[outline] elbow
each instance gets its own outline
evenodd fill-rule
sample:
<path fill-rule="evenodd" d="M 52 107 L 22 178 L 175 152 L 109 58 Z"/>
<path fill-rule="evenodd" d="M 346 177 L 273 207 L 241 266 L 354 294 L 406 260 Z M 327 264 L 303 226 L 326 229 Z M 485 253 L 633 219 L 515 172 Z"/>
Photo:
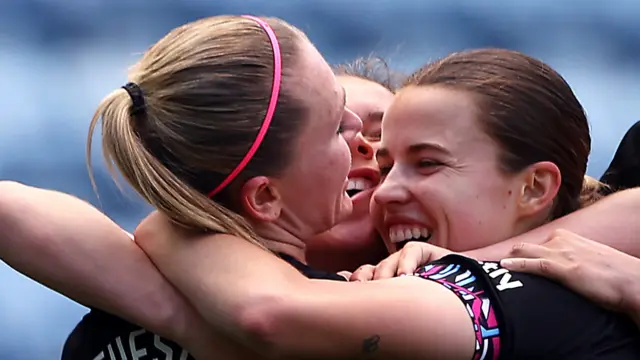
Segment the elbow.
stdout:
<path fill-rule="evenodd" d="M 238 313 L 237 323 L 240 327 L 241 335 L 246 345 L 261 355 L 269 359 L 280 359 L 292 357 L 291 350 L 287 345 L 291 342 L 286 340 L 294 335 L 288 330 L 287 321 L 295 308 L 292 304 L 293 299 L 289 296 L 285 297 L 281 296 L 268 296 L 261 296 L 259 300 L 253 301 L 241 310 Z"/>

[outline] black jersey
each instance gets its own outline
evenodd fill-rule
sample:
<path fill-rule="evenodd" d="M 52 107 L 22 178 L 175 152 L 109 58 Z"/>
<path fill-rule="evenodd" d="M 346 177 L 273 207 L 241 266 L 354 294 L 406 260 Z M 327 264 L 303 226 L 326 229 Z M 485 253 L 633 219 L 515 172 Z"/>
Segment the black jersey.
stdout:
<path fill-rule="evenodd" d="M 476 336 L 474 360 L 525 360 L 529 359 L 564 360 L 606 359 L 611 360 L 640 359 L 640 331 L 630 319 L 622 315 L 605 310 L 556 283 L 544 278 L 527 274 L 508 271 L 495 262 L 480 262 L 458 255 L 450 255 L 417 270 L 416 276 L 438 282 L 455 293 L 463 303 L 472 320 Z"/>
<path fill-rule="evenodd" d="M 525 360 L 530 359 L 561 360 L 586 359 L 623 360 L 640 358 L 640 332 L 634 323 L 626 317 L 603 309 L 574 293 L 547 279 L 522 273 L 510 272 L 494 262 L 479 262 L 459 255 L 450 255 L 417 270 L 417 276 L 439 283 L 454 292 L 460 298 L 472 320 L 476 336 L 474 360 Z M 79 324 L 68 339 L 63 352 L 62 360 L 110 360 L 136 358 L 153 358 L 173 360 L 185 360 L 193 358 L 178 345 L 114 316 L 94 309 Z M 310 278 L 336 280 L 346 280 L 335 274 L 318 271 L 286 255 L 282 258 Z"/>
<path fill-rule="evenodd" d="M 600 180 L 609 185 L 613 191 L 636 187 L 640 187 L 640 121 L 637 121 L 627 132 L 621 141 L 615 154 L 609 166 L 603 175 Z"/>
<path fill-rule="evenodd" d="M 62 360 L 106 360 L 139 359 L 188 360 L 195 360 L 192 356 L 177 343 L 161 337 L 118 317 L 97 309 L 91 309 L 89 313 L 85 315 L 69 336 L 64 346 L 62 354 Z M 346 281 L 342 276 L 314 269 L 287 255 L 281 254 L 282 258 L 293 266 L 308 278 Z"/>

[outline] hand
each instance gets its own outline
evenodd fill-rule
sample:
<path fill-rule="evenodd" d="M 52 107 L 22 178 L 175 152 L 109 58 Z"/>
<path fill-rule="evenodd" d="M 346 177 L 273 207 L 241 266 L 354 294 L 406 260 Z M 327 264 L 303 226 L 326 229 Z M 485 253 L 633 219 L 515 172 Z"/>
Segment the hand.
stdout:
<path fill-rule="evenodd" d="M 396 252 L 380 262 L 377 266 L 369 265 L 364 265 L 357 269 L 351 276 L 350 281 L 365 281 L 386 279 L 398 276 L 409 275 L 413 274 L 417 268 L 430 262 L 438 259 L 453 252 L 449 250 L 426 243 L 418 242 L 408 242 L 401 250 Z"/>
<path fill-rule="evenodd" d="M 348 278 L 349 281 L 362 281 L 362 282 L 374 280 L 375 278 L 375 272 L 376 266 L 374 265 L 366 264 L 357 268 Z M 341 273 L 338 274 L 342 275 Z"/>
<path fill-rule="evenodd" d="M 501 261 L 501 265 L 509 270 L 526 272 L 546 277 L 554 280 L 609 309 L 625 312 L 631 315 L 637 320 L 640 316 L 640 298 L 636 291 L 640 286 L 640 280 L 637 276 L 640 272 L 640 259 L 625 254 L 605 245 L 595 242 L 565 230 L 556 230 L 543 245 L 536 245 L 524 243 L 514 246 L 509 258 Z"/>

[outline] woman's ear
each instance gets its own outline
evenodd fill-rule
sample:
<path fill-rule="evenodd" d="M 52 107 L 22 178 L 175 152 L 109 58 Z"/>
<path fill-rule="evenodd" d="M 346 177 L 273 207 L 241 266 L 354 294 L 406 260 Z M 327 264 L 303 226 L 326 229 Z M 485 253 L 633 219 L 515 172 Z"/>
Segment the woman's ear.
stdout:
<path fill-rule="evenodd" d="M 526 168 L 522 173 L 523 180 L 519 198 L 517 203 L 519 216 L 525 217 L 534 215 L 552 206 L 560 187 L 562 179 L 560 170 L 554 163 L 545 161 L 533 164 Z"/>
<path fill-rule="evenodd" d="M 269 222 L 274 221 L 279 218 L 282 210 L 282 198 L 277 189 L 269 178 L 264 176 L 258 176 L 250 179 L 243 184 L 240 194 L 240 201 L 243 211 L 249 216 L 256 219 Z"/>

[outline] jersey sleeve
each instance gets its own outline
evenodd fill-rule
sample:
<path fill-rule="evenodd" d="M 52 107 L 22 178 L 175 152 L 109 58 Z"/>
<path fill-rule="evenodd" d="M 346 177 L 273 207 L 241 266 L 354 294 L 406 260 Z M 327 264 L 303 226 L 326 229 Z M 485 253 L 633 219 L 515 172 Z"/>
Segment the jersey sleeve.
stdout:
<path fill-rule="evenodd" d="M 416 275 L 439 283 L 456 293 L 466 308 L 473 322 L 476 335 L 476 350 L 473 359 L 587 359 L 640 359 L 640 331 L 630 319 L 606 310 L 554 282 L 544 278 L 523 273 L 513 272 L 503 268 L 496 262 L 480 262 L 458 255 L 450 255 L 417 270 Z"/>
<path fill-rule="evenodd" d="M 471 261 L 467 258 L 455 255 L 450 255 L 431 263 L 418 269 L 415 274 L 416 276 L 439 283 L 456 294 L 466 309 L 472 321 L 476 339 L 473 360 L 496 360 L 500 358 L 503 344 L 507 335 L 503 327 L 505 323 L 498 303 L 499 299 L 495 298 L 489 290 L 491 285 L 476 262 Z"/>

